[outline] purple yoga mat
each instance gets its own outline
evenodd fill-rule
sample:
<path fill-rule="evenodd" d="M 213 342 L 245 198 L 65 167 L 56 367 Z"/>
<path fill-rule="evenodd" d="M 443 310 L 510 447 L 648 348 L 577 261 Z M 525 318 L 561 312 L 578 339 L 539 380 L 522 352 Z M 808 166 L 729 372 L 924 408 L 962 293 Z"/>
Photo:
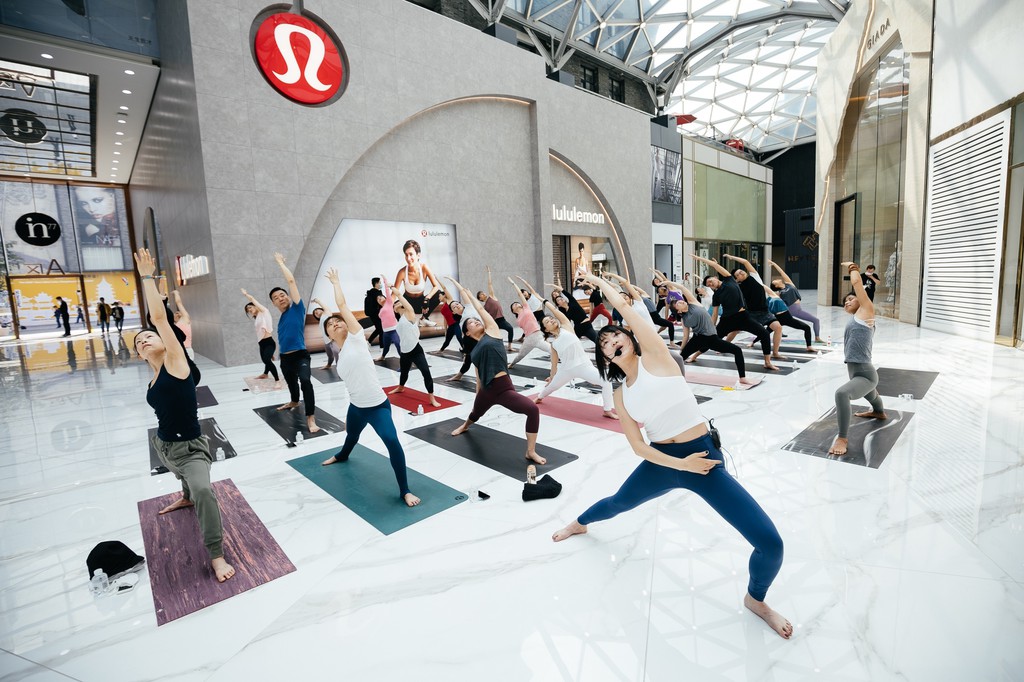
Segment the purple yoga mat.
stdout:
<path fill-rule="evenodd" d="M 235 575 L 224 583 L 218 583 L 210 566 L 208 554 L 203 543 L 197 517 L 193 508 L 182 509 L 160 516 L 158 512 L 181 496 L 180 492 L 138 502 L 138 507 L 158 626 L 169 622 L 295 571 L 295 567 L 230 479 L 212 483 L 221 511 L 224 534 L 223 542 L 225 558 L 236 570 Z"/>

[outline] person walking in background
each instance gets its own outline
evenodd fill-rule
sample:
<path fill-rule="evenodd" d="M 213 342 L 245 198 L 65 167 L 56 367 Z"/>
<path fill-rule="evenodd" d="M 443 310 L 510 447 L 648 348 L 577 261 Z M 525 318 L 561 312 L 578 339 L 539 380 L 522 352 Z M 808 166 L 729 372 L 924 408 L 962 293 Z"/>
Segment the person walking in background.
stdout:
<path fill-rule="evenodd" d="M 67 337 L 71 336 L 70 319 L 68 304 L 62 297 L 58 296 L 56 299 L 58 303 L 57 316 L 58 325 L 64 327 L 65 332 L 62 337 Z"/>
<path fill-rule="evenodd" d="M 108 333 L 109 329 L 109 314 L 110 308 L 102 296 L 97 304 L 97 314 L 102 334 Z"/>
<path fill-rule="evenodd" d="M 373 277 L 371 281 L 371 288 L 367 290 L 364 298 L 363 311 L 364 316 L 375 329 L 367 340 L 368 345 L 372 345 L 375 339 L 383 337 L 383 330 L 380 315 L 380 304 L 377 298 L 382 295 L 381 286 L 381 277 Z"/>
<path fill-rule="evenodd" d="M 113 306 L 111 308 L 111 316 L 115 324 L 118 333 L 121 335 L 125 316 L 124 310 L 119 301 L 115 301 Z"/>

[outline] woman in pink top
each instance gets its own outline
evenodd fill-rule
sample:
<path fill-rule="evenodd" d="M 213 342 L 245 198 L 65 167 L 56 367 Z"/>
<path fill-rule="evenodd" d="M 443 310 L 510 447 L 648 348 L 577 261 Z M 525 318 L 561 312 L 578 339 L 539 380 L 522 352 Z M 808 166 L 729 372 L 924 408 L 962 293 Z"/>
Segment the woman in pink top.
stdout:
<path fill-rule="evenodd" d="M 526 297 L 518 284 L 510 277 L 509 281 L 513 286 L 519 298 L 519 302 L 513 302 L 510 307 L 511 311 L 517 318 L 517 324 L 523 332 L 520 349 L 515 357 L 509 364 L 509 369 L 525 358 L 532 350 L 539 350 L 549 354 L 551 350 L 550 345 L 545 339 L 536 318 L 530 309 Z"/>
<path fill-rule="evenodd" d="M 264 363 L 264 373 L 255 378 L 263 380 L 267 378 L 268 374 L 273 376 L 275 382 L 279 382 L 280 378 L 273 359 L 277 347 L 273 335 L 273 322 L 268 309 L 263 306 L 243 288 L 241 292 L 250 301 L 245 306 L 245 311 L 253 320 L 261 358 Z"/>
<path fill-rule="evenodd" d="M 383 361 L 393 343 L 397 351 L 401 356 L 401 345 L 397 331 L 398 321 L 394 309 L 394 298 L 390 292 L 392 288 L 388 283 L 385 276 L 381 275 L 383 286 L 383 291 L 389 293 L 378 295 L 378 302 L 381 306 L 379 314 L 383 331 L 381 343 L 382 352 L 377 362 Z"/>

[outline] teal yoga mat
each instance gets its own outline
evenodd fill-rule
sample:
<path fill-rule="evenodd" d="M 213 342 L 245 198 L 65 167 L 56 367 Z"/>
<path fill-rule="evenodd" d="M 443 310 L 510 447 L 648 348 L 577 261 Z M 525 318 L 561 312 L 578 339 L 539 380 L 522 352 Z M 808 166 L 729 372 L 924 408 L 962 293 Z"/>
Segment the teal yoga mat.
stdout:
<path fill-rule="evenodd" d="M 286 462 L 298 472 L 382 533 L 388 535 L 466 501 L 467 496 L 410 468 L 407 472 L 410 490 L 422 500 L 419 506 L 409 508 L 398 496 L 398 488 L 389 458 L 357 444 L 347 462 L 324 466 L 320 463 L 337 451 L 337 447 Z"/>

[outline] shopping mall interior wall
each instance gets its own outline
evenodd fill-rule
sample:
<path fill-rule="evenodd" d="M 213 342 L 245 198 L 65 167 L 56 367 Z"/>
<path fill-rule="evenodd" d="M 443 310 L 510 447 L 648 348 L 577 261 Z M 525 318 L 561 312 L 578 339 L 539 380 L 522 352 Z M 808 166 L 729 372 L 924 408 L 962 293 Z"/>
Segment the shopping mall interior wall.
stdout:
<path fill-rule="evenodd" d="M 775 181 L 772 190 L 772 232 L 770 236 L 773 246 L 783 248 L 785 244 L 786 230 L 784 211 L 812 207 L 814 203 L 815 143 L 809 143 L 796 146 L 767 164 L 774 172 Z"/>
<path fill-rule="evenodd" d="M 253 62 L 248 41 L 251 21 L 266 5 L 265 0 L 240 0 L 236 5 L 187 0 L 202 161 L 212 247 L 221 322 L 211 322 L 224 345 L 223 361 L 230 365 L 258 361 L 250 323 L 240 318 L 241 286 L 261 297 L 283 281 L 271 257 L 279 250 L 293 267 L 303 295 L 308 295 L 327 244 L 343 217 L 456 224 L 459 261 L 470 288 L 481 288 L 483 265 L 493 263 L 496 284 L 515 270 L 538 281 L 551 274 L 552 190 L 548 157 L 551 149 L 571 160 L 599 189 L 619 221 L 634 260 L 631 268 L 648 267 L 651 260 L 649 180 L 649 117 L 546 79 L 543 59 L 403 0 L 379 0 L 371 3 L 310 1 L 304 5 L 334 28 L 344 46 L 350 65 L 350 81 L 344 96 L 329 106 L 314 108 L 293 104 L 268 87 Z M 516 102 L 495 101 L 491 95 L 507 96 Z"/>
<path fill-rule="evenodd" d="M 161 244 L 161 269 L 172 278 L 174 257 L 182 255 L 209 256 L 213 251 L 193 73 L 193 53 L 189 38 L 189 27 L 182 3 L 160 1 L 157 5 L 161 50 L 161 73 L 129 186 L 136 243 L 141 246 L 146 207 L 151 207 L 158 226 Z M 220 330 L 223 320 L 218 302 L 214 274 L 193 281 L 181 290 L 183 301 L 193 321 L 193 346 L 203 355 L 219 362 L 226 361 Z"/>
<path fill-rule="evenodd" d="M 934 139 L 1024 92 L 1024 42 L 1021 33 L 1024 28 L 1024 3 L 999 0 L 935 0 L 933 84 L 930 137 Z"/>

